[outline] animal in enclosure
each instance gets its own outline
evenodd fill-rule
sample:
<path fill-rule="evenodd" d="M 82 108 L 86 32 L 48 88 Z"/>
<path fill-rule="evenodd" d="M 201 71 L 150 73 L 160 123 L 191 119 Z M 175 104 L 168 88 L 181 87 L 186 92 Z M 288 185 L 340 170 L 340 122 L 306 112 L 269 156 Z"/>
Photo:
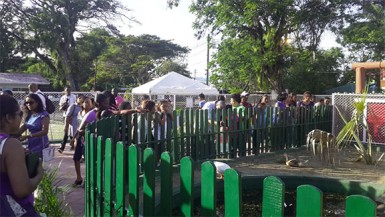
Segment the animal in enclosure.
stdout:
<path fill-rule="evenodd" d="M 288 155 L 285 152 L 284 156 L 285 160 L 285 164 L 288 166 L 293 167 L 303 167 L 308 161 L 309 160 L 305 160 L 303 161 L 295 158 L 291 158 L 291 160 Z"/>
<path fill-rule="evenodd" d="M 224 174 L 225 170 L 232 168 L 227 164 L 222 162 L 217 161 L 213 161 L 213 163 L 216 168 L 217 178 L 222 179 L 224 179 Z"/>
<path fill-rule="evenodd" d="M 331 154 L 335 152 L 335 138 L 331 133 L 317 129 L 314 129 L 308 133 L 306 142 L 306 146 L 312 150 L 314 156 L 318 155 L 319 156 L 321 160 L 327 160 L 327 162 L 331 162 L 332 158 Z"/>

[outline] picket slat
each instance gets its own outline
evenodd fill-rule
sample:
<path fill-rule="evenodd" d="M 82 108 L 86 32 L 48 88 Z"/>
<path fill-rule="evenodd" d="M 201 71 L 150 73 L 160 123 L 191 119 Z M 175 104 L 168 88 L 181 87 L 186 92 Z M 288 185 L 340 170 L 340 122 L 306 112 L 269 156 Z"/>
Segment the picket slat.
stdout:
<path fill-rule="evenodd" d="M 150 148 L 146 148 L 144 151 L 144 155 L 143 162 L 144 166 L 143 181 L 143 207 L 145 207 L 145 209 L 143 209 L 143 216 L 154 216 L 155 214 L 155 158 L 153 150 Z"/>
<path fill-rule="evenodd" d="M 112 163 L 112 139 L 108 137 L 105 141 L 105 155 L 104 176 L 104 216 L 111 216 L 112 208 L 112 170 L 113 172 Z"/>
<path fill-rule="evenodd" d="M 225 200 L 225 216 L 228 217 L 238 216 L 242 216 L 242 182 L 240 174 L 234 169 L 230 168 L 232 169 L 227 169 L 224 173 L 224 178 Z"/>
<path fill-rule="evenodd" d="M 122 216 L 124 215 L 125 207 L 125 199 L 127 179 L 127 171 L 126 167 L 127 167 L 126 161 L 127 157 L 127 153 L 125 150 L 125 146 L 122 142 L 118 142 L 116 148 L 117 146 L 116 153 L 116 185 L 115 189 L 116 201 L 116 207 L 115 205 L 116 212 L 118 216 Z"/>
<path fill-rule="evenodd" d="M 376 210 L 377 206 L 376 203 L 369 198 L 365 196 L 359 195 L 352 195 L 347 197 L 346 202 L 346 212 L 345 216 L 348 217 L 373 217 L 377 215 Z"/>
<path fill-rule="evenodd" d="M 172 214 L 172 203 L 173 189 L 172 191 L 173 179 L 172 181 L 173 173 L 172 166 L 173 164 L 171 154 L 168 152 L 163 152 L 161 156 L 161 170 L 160 197 L 160 215 L 163 216 L 171 216 Z"/>
<path fill-rule="evenodd" d="M 310 185 L 302 185 L 297 188 L 296 203 L 296 216 L 299 217 L 304 217 L 313 216 L 311 217 L 323 216 L 323 195 L 322 191 L 315 187 Z"/>
<path fill-rule="evenodd" d="M 281 179 L 277 177 L 271 176 L 264 178 L 263 185 L 263 190 L 262 211 L 262 217 L 279 216 L 283 216 L 283 206 L 285 190 L 285 186 Z"/>
<path fill-rule="evenodd" d="M 201 165 L 201 183 L 205 183 L 201 186 L 201 210 L 202 216 L 206 216 L 207 217 L 212 216 L 212 217 L 216 216 L 216 199 L 217 195 L 216 182 L 216 169 L 213 163 L 209 161 L 205 162 Z"/>
<path fill-rule="evenodd" d="M 194 178 L 194 174 L 193 161 L 191 157 L 186 156 L 181 159 L 180 164 L 180 187 L 181 201 L 181 205 L 180 207 L 182 215 L 186 217 L 190 217 L 193 216 L 194 198 L 193 199 Z"/>
<path fill-rule="evenodd" d="M 128 210 L 129 216 L 133 216 L 135 217 L 139 216 L 139 161 L 138 156 L 139 158 L 139 152 L 136 146 L 135 145 L 131 145 L 128 149 L 128 158 L 126 162 L 128 165 L 128 181 L 129 202 L 129 206 Z"/>
<path fill-rule="evenodd" d="M 103 192 L 104 192 L 103 185 L 104 184 L 103 179 L 103 168 L 104 154 L 104 150 L 103 137 L 99 135 L 98 137 L 97 146 L 97 169 L 96 173 L 97 181 L 97 199 L 98 197 L 97 206 L 98 208 L 97 213 L 98 215 L 102 215 L 104 206 L 103 205 L 104 201 L 104 197 Z"/>

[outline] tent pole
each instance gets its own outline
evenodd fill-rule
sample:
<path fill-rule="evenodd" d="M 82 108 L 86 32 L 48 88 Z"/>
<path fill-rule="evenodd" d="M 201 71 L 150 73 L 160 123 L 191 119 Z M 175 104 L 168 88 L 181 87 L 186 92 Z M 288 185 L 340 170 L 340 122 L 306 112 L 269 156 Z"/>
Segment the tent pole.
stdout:
<path fill-rule="evenodd" d="M 173 98 L 173 110 L 176 110 L 176 96 L 174 93 Z"/>

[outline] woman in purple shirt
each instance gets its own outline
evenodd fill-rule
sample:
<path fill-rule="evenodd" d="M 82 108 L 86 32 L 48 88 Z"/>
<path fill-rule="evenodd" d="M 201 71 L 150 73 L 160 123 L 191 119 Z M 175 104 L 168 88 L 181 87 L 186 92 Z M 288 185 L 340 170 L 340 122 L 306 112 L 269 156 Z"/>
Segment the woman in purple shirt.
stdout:
<path fill-rule="evenodd" d="M 0 95 L 0 103 L 1 107 L 0 112 L 0 185 L 0 194 L 1 198 L 10 196 L 23 208 L 21 216 L 39 216 L 33 208 L 33 192 L 37 187 L 43 176 L 42 160 L 38 163 L 37 174 L 33 177 L 30 178 L 28 174 L 25 158 L 25 152 L 19 140 L 8 136 L 11 134 L 17 134 L 21 121 L 22 112 L 21 112 L 17 101 L 13 97 L 2 95 Z M 6 208 L 2 207 L 0 211 L 0 214 L 8 215 L 11 213 L 4 213 Z"/>
<path fill-rule="evenodd" d="M 46 110 L 45 112 L 42 102 L 40 98 L 37 94 L 29 94 L 26 98 L 24 104 L 26 108 L 26 112 L 27 116 L 25 120 L 25 123 L 21 125 L 19 133 L 21 134 L 28 129 L 29 133 L 28 135 L 21 136 L 20 139 L 22 141 L 28 139 L 28 147 L 29 151 L 33 152 L 37 152 L 42 158 L 42 150 L 49 146 L 48 135 L 49 124 L 50 120 L 49 114 Z"/>

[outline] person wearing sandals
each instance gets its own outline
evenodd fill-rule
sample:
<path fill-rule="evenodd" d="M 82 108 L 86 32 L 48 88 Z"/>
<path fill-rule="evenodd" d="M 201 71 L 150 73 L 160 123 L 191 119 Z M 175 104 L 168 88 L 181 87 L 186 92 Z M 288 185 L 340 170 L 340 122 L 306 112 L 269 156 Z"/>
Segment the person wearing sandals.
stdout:
<path fill-rule="evenodd" d="M 25 99 L 24 104 L 26 111 L 26 115 L 25 122 L 20 126 L 19 133 L 22 134 L 27 130 L 30 132 L 26 135 L 22 135 L 19 139 L 23 141 L 28 139 L 28 147 L 29 151 L 38 153 L 41 158 L 42 156 L 42 149 L 49 147 L 48 132 L 50 119 L 49 114 L 44 108 L 40 97 L 36 94 L 29 94 Z"/>
<path fill-rule="evenodd" d="M 33 193 L 42 179 L 44 172 L 41 159 L 39 159 L 37 166 L 36 173 L 33 177 L 29 177 L 26 161 L 25 150 L 18 139 L 9 137 L 9 135 L 18 133 L 22 117 L 22 113 L 17 100 L 12 97 L 0 95 L 0 103 L 1 107 L 0 112 L 0 195 L 3 205 L 0 210 L 0 216 L 39 216 L 33 206 Z M 7 206 L 7 208 L 3 202 L 6 197 L 9 205 L 19 206 L 16 214 L 16 209 L 6 209 L 13 206 Z"/>
<path fill-rule="evenodd" d="M 72 140 L 77 131 L 78 122 L 77 118 L 78 114 L 81 110 L 81 107 L 84 101 L 84 95 L 80 94 L 77 97 L 76 101 L 77 102 L 70 105 L 65 113 L 65 119 L 64 124 L 65 122 L 64 132 L 69 138 L 70 136 L 70 140 Z M 59 153 L 63 153 L 66 143 L 63 142 L 58 150 Z"/>
<path fill-rule="evenodd" d="M 83 118 L 74 137 L 73 142 L 74 142 L 75 150 L 73 157 L 76 175 L 77 177 L 73 185 L 74 187 L 81 186 L 83 182 L 83 179 L 81 174 L 80 167 L 81 160 L 84 155 L 85 151 L 84 142 L 84 135 L 87 124 L 91 123 L 97 120 L 101 112 L 105 110 L 108 110 L 109 106 L 109 97 L 103 94 L 99 94 L 96 96 L 96 100 L 95 104 L 96 108 L 88 112 Z"/>

